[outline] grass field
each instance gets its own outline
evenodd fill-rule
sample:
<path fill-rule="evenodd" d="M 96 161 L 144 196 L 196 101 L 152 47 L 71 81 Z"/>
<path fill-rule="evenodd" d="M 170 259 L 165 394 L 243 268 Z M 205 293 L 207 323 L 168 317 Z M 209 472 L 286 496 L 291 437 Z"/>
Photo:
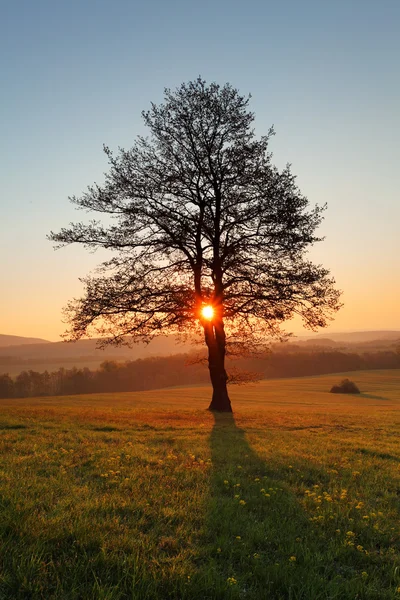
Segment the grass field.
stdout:
<path fill-rule="evenodd" d="M 341 379 L 340 375 L 270 381 L 231 390 L 235 415 L 212 415 L 206 411 L 211 390 L 202 387 L 182 388 L 146 392 L 0 401 L 0 599 L 104 599 L 269 599 L 273 600 L 400 599 L 400 370 L 346 373 L 363 391 L 360 397 L 328 394 L 329 387 Z"/>

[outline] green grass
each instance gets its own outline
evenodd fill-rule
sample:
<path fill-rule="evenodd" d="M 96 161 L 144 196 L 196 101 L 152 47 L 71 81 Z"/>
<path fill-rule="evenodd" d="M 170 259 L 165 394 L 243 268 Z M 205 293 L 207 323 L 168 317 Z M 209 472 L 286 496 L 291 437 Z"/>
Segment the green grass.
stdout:
<path fill-rule="evenodd" d="M 328 394 L 327 390 L 341 379 L 340 375 L 261 382 L 256 386 L 231 389 L 235 416 L 208 414 L 209 388 L 195 387 L 144 392 L 1 401 L 0 411 L 0 599 L 116 600 L 121 599 L 288 599 L 292 600 L 363 599 L 400 599 L 399 521 L 400 497 L 400 371 L 371 371 L 347 374 L 363 391 L 360 397 Z"/>

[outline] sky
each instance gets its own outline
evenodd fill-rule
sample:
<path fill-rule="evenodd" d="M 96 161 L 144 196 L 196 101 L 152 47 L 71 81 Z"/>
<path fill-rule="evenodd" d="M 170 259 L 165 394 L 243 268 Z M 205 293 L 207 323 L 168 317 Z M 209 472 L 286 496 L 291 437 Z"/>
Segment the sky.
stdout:
<path fill-rule="evenodd" d="M 329 268 L 343 294 L 343 307 L 327 331 L 400 329 L 400 140 L 400 2 L 396 0 L 287 0 L 283 2 L 264 0 L 71 0 L 67 2 L 44 0 L 0 0 L 0 61 L 1 83 L 0 106 L 0 333 L 59 340 L 65 328 L 60 310 L 69 300 L 82 294 L 81 278 L 90 272 L 104 257 L 73 246 L 55 251 L 45 235 L 82 218 L 68 201 L 68 196 L 81 194 L 93 182 L 101 183 L 108 166 L 101 146 L 130 148 L 138 134 L 145 134 L 140 111 L 163 101 L 163 90 L 201 76 L 208 81 L 229 82 L 244 95 L 251 93 L 257 135 L 265 134 L 273 123 L 276 133 L 269 147 L 279 168 L 290 162 L 299 187 L 312 204 L 329 204 L 320 233 L 327 238 L 312 249 L 311 259 Z M 302 334 L 298 322 L 288 327 Z"/>

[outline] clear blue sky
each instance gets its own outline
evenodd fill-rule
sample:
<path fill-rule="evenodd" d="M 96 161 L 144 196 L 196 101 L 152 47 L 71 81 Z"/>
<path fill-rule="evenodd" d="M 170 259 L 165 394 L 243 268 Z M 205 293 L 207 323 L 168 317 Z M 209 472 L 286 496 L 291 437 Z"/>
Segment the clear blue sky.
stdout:
<path fill-rule="evenodd" d="M 331 330 L 400 328 L 400 180 L 400 87 L 399 68 L 400 46 L 400 0 L 289 0 L 283 2 L 264 0 L 218 0 L 201 2 L 193 0 L 78 0 L 17 0 L 1 3 L 0 40 L 1 87 L 0 138 L 1 203 L 0 240 L 0 333 L 57 338 L 62 331 L 61 308 L 72 297 L 80 294 L 79 276 L 84 276 L 102 258 L 77 247 L 54 252 L 45 234 L 81 217 L 68 202 L 67 195 L 79 194 L 94 181 L 100 182 L 107 166 L 101 145 L 130 147 L 136 135 L 144 132 L 140 114 L 152 102 L 162 102 L 163 90 L 202 75 L 207 81 L 230 82 L 244 94 L 251 93 L 257 134 L 264 134 L 273 123 L 277 132 L 271 144 L 277 166 L 291 162 L 301 190 L 314 203 L 329 203 L 322 231 L 328 238 L 311 252 L 314 259 L 330 268 L 344 294 L 345 305 Z"/>

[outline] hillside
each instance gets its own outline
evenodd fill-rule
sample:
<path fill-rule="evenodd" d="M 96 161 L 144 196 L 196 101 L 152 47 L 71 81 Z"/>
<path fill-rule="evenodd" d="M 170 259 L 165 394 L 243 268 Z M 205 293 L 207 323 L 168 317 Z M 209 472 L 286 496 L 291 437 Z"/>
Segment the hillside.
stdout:
<path fill-rule="evenodd" d="M 74 343 L 64 342 L 46 342 L 30 344 L 11 345 L 4 347 L 0 347 L 0 373 L 8 372 L 15 375 L 22 370 L 31 369 L 38 371 L 51 370 L 62 368 L 80 367 L 97 368 L 103 361 L 110 360 L 121 362 L 155 356 L 165 356 L 194 350 L 192 344 L 179 344 L 175 336 L 162 336 L 154 340 L 147 345 L 142 343 L 135 344 L 130 348 L 126 346 L 113 347 L 109 345 L 103 349 L 96 348 L 98 340 L 80 340 Z"/>
<path fill-rule="evenodd" d="M 0 334 L 0 348 L 14 346 L 32 345 L 33 344 L 37 345 L 40 344 L 47 344 L 52 343 L 46 340 L 40 338 L 24 337 L 19 336 L 11 335 Z"/>
<path fill-rule="evenodd" d="M 82 368 L 97 369 L 103 361 L 111 361 L 122 362 L 157 356 L 162 357 L 176 354 L 197 352 L 201 348 L 190 343 L 177 343 L 177 336 L 162 336 L 155 339 L 148 345 L 141 343 L 135 344 L 130 348 L 126 346 L 107 346 L 103 349 L 97 348 L 98 339 L 81 340 L 74 343 L 60 342 L 49 342 L 15 336 L 0 335 L 0 374 L 7 373 L 14 376 L 22 371 L 31 369 L 40 372 L 47 370 L 52 371 L 62 368 Z M 356 353 L 377 351 L 394 350 L 400 337 L 400 331 L 368 331 L 339 334 L 322 334 L 308 337 L 293 337 L 290 343 L 280 344 L 272 344 L 273 352 L 310 352 L 331 349 L 337 351 Z M 5 341 L 11 339 L 12 343 L 7 345 Z"/>
<path fill-rule="evenodd" d="M 364 331 L 354 332 L 332 333 L 327 334 L 323 333 L 312 336 L 308 339 L 318 341 L 322 338 L 327 338 L 335 342 L 358 343 L 362 343 L 389 340 L 393 341 L 400 340 L 400 330 L 378 330 L 376 331 Z"/>

